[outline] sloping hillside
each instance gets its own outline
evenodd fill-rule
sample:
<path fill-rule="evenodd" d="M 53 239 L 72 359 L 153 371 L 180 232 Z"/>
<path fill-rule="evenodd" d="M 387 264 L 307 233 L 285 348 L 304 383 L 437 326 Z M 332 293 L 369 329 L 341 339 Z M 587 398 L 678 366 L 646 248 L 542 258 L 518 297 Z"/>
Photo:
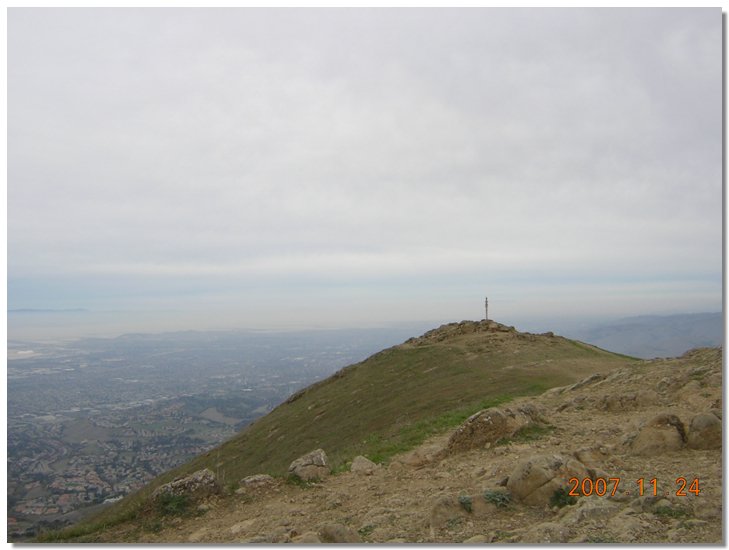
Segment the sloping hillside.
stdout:
<path fill-rule="evenodd" d="M 75 532 L 94 532 L 101 526 L 134 519 L 154 488 L 174 478 L 205 468 L 213 470 L 222 486 L 233 489 L 244 476 L 260 473 L 282 476 L 293 459 L 315 448 L 325 448 L 335 471 L 357 455 L 365 455 L 378 462 L 385 462 L 395 454 L 412 448 L 434 434 L 456 425 L 479 409 L 504 403 L 518 396 L 538 394 L 549 388 L 571 383 L 594 373 L 603 373 L 637 362 L 633 359 L 547 333 L 540 335 L 526 334 L 492 321 L 452 323 L 377 354 L 295 394 L 283 404 L 220 447 L 161 477 L 139 493 L 126 499 L 79 528 Z"/>
<path fill-rule="evenodd" d="M 232 496 L 213 496 L 176 515 L 146 517 L 101 533 L 93 540 L 116 541 L 233 543 L 248 542 L 416 542 L 566 543 L 692 543 L 719 544 L 723 541 L 722 523 L 721 396 L 722 362 L 720 349 L 701 349 L 675 359 L 647 361 L 603 375 L 592 375 L 577 383 L 511 402 L 508 410 L 538 411 L 543 424 L 472 448 L 463 444 L 463 428 L 436 436 L 414 450 L 394 457 L 386 466 L 336 474 L 320 482 L 300 485 L 274 479 L 261 486 L 244 484 Z M 545 484 L 546 465 L 561 465 L 554 478 Z M 546 485 L 551 492 L 533 498 Z M 565 491 L 553 482 L 560 477 Z M 529 493 L 528 482 L 537 488 Z M 574 498 L 567 493 L 576 488 Z"/>

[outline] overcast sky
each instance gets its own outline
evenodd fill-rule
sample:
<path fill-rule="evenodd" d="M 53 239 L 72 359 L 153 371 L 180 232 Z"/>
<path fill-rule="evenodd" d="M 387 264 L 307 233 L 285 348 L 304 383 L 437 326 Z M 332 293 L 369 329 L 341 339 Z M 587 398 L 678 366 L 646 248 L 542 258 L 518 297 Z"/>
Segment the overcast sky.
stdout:
<path fill-rule="evenodd" d="M 276 9 L 13 9 L 8 16 L 8 307 L 193 312 L 189 326 L 215 317 L 237 326 L 376 326 L 403 321 L 480 319 L 485 295 L 489 295 L 491 317 L 505 321 L 542 317 L 590 317 L 721 310 L 722 226 L 721 136 L 722 34 L 720 9 L 513 10 L 509 9 Z"/>

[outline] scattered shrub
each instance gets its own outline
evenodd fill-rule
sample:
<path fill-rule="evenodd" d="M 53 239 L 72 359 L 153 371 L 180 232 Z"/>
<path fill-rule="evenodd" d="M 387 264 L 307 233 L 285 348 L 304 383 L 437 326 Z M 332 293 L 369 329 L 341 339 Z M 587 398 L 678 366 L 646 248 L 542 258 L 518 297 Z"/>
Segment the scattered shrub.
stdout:
<path fill-rule="evenodd" d="M 183 515 L 188 511 L 190 503 L 188 497 L 185 495 L 174 495 L 170 493 L 166 493 L 159 496 L 156 503 L 157 509 L 162 515 L 173 516 L 178 516 Z"/>
<path fill-rule="evenodd" d="M 375 527 L 374 525 L 369 524 L 365 526 L 364 526 L 358 530 L 359 535 L 363 537 L 367 537 L 368 536 L 374 531 Z"/>
<path fill-rule="evenodd" d="M 570 496 L 566 490 L 562 487 L 561 487 L 555 491 L 550 499 L 550 506 L 556 506 L 560 508 L 569 505 L 574 505 L 577 501 L 576 497 Z"/>
<path fill-rule="evenodd" d="M 471 496 L 463 495 L 458 497 L 459 504 L 469 513 L 473 512 L 472 511 L 472 500 Z"/>
<path fill-rule="evenodd" d="M 498 507 L 503 508 L 507 507 L 511 504 L 511 499 L 509 494 L 505 492 L 492 490 L 486 490 L 483 497 L 486 501 Z"/>

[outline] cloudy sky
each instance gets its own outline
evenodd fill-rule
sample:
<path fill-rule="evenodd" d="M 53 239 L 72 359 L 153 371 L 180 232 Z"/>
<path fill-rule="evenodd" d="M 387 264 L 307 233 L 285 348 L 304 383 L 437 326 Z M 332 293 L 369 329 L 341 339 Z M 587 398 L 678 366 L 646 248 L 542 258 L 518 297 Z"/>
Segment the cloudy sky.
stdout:
<path fill-rule="evenodd" d="M 8 308 L 85 308 L 95 311 L 168 312 L 198 327 L 211 317 L 238 326 L 378 326 L 409 321 L 481 319 L 483 296 L 489 295 L 491 317 L 507 322 L 546 317 L 599 317 L 721 310 L 722 257 L 721 14 L 719 8 L 662 10 L 350 9 L 12 9 L 8 13 Z"/>

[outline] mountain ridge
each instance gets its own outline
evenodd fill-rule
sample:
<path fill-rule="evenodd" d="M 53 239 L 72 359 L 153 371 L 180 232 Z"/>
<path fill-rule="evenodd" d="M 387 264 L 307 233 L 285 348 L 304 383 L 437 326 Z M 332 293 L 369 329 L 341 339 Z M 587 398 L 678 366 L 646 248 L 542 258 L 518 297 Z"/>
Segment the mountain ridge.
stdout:
<path fill-rule="evenodd" d="M 618 367 L 634 364 L 636 360 L 549 333 L 539 334 L 523 333 L 494 321 L 481 320 L 447 324 L 374 354 L 362 362 L 345 367 L 333 375 L 294 394 L 267 415 L 255 421 L 221 446 L 162 476 L 143 489 L 79 526 L 75 532 L 104 532 L 100 526 L 135 521 L 152 492 L 163 483 L 205 468 L 213 470 L 222 486 L 232 487 L 248 475 L 264 473 L 282 477 L 293 459 L 315 448 L 326 448 L 335 471 L 340 470 L 356 455 L 363 454 L 380 463 L 386 463 L 394 456 L 422 444 L 426 438 L 458 424 L 479 410 L 505 403 L 518 396 L 538 394 L 551 387 L 574 382 L 587 375 L 608 372 Z"/>

